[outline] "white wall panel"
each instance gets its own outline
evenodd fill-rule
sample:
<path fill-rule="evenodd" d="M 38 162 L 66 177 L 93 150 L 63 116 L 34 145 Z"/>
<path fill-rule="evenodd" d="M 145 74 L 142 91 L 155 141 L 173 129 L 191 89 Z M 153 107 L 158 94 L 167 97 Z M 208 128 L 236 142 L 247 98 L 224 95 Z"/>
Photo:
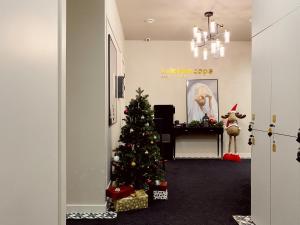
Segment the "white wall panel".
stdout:
<path fill-rule="evenodd" d="M 5 0 L 0 2 L 0 25 L 1 29 L 0 42 L 0 125 L 0 150 L 1 154 L 0 165 L 1 190 L 0 195 L 0 225 L 18 225 L 22 224 L 31 225 L 59 225 L 59 210 L 63 210 L 63 206 L 59 207 L 60 195 L 59 190 L 60 181 L 60 158 L 62 149 L 60 145 L 64 141 L 59 137 L 63 119 L 59 113 L 61 109 L 60 94 L 64 95 L 60 90 L 61 79 L 62 59 L 60 47 L 65 45 L 59 42 L 65 39 L 60 37 L 60 29 L 65 24 L 60 24 L 62 17 L 59 4 L 64 1 L 34 0 L 21 1 L 17 0 Z"/>

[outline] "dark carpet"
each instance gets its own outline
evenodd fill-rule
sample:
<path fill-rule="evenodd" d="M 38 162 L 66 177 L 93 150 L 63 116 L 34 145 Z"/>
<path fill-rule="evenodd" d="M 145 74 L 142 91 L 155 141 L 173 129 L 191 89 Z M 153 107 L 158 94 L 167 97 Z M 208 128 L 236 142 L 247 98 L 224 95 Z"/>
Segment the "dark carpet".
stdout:
<path fill-rule="evenodd" d="M 169 187 L 169 200 L 165 201 L 157 201 L 151 202 L 148 209 L 119 213 L 117 219 L 109 220 L 68 220 L 66 225 L 238 225 L 233 219 L 231 215 L 250 215 L 250 164 L 251 160 L 243 160 L 239 163 L 218 160 L 196 159 L 181 159 L 167 162 L 166 168 Z"/>

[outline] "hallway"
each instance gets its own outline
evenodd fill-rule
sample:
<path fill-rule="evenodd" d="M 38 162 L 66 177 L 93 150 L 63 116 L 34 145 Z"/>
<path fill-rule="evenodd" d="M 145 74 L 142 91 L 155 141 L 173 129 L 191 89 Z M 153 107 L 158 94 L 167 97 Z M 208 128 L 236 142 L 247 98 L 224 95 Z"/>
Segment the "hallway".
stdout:
<path fill-rule="evenodd" d="M 66 225 L 164 225 L 236 225 L 237 223 L 233 220 L 232 215 L 250 215 L 250 174 L 251 160 L 242 160 L 241 163 L 234 163 L 226 161 L 215 160 L 185 159 L 178 159 L 176 160 L 167 162 L 167 179 L 169 181 L 169 201 L 151 202 L 148 209 L 119 213 L 117 219 L 111 220 L 83 220 L 79 221 L 73 220 L 68 220 Z"/>

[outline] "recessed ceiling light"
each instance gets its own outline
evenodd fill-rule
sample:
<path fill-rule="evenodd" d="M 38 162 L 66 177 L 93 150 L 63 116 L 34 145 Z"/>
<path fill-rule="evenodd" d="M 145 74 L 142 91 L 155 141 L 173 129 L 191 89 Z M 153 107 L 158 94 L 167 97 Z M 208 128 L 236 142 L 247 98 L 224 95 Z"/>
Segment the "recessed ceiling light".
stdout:
<path fill-rule="evenodd" d="M 150 24 L 155 22 L 155 19 L 151 18 L 148 18 L 143 21 Z"/>

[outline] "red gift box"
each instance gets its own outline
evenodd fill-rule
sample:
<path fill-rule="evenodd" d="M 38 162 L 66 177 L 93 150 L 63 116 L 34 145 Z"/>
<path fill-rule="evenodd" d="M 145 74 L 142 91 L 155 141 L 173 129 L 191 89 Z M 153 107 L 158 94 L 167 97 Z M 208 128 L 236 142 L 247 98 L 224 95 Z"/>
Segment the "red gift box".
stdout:
<path fill-rule="evenodd" d="M 167 181 L 160 181 L 160 185 L 155 185 L 155 183 L 152 187 L 153 190 L 162 191 L 166 191 L 168 189 L 168 185 Z"/>
<path fill-rule="evenodd" d="M 111 198 L 113 200 L 118 200 L 122 198 L 128 197 L 129 196 L 135 192 L 135 190 L 134 188 L 130 186 L 123 185 L 119 187 L 114 187 L 110 186 L 106 191 L 106 196 Z"/>

